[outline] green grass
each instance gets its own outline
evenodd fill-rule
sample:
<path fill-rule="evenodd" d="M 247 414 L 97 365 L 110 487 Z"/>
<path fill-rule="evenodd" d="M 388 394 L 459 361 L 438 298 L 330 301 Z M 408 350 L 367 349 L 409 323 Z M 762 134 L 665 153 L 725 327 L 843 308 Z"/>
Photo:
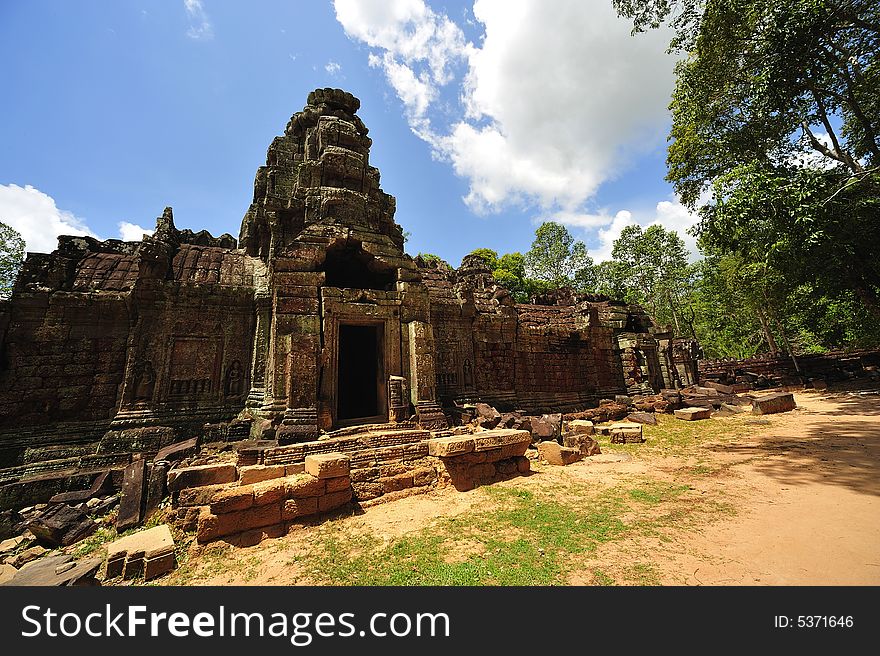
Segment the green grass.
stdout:
<path fill-rule="evenodd" d="M 634 489 L 615 488 L 596 495 L 582 484 L 534 492 L 521 489 L 490 487 L 479 490 L 486 498 L 488 509 L 442 520 L 430 528 L 400 537 L 386 544 L 373 535 L 357 534 L 332 526 L 322 527 L 322 535 L 309 553 L 297 555 L 291 562 L 301 566 L 310 580 L 335 585 L 556 585 L 566 584 L 566 576 L 583 556 L 594 551 L 599 545 L 625 537 L 653 520 L 642 520 L 628 524 L 623 519 L 636 506 L 671 501 L 690 488 L 645 479 Z M 658 578 L 641 570 L 635 570 L 626 577 L 651 584 Z M 597 569 L 592 575 L 598 585 L 614 585 L 614 579 Z"/>

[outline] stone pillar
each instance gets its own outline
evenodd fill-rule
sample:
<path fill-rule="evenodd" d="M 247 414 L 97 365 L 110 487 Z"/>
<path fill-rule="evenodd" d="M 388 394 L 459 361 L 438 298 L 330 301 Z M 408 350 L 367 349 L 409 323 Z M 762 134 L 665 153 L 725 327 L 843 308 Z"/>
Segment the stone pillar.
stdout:
<path fill-rule="evenodd" d="M 415 407 L 419 425 L 428 430 L 440 430 L 448 427 L 445 416 L 436 400 L 435 384 L 436 384 L 433 331 L 429 322 L 413 321 L 408 324 L 408 330 L 410 353 L 410 391 L 412 403 Z"/>

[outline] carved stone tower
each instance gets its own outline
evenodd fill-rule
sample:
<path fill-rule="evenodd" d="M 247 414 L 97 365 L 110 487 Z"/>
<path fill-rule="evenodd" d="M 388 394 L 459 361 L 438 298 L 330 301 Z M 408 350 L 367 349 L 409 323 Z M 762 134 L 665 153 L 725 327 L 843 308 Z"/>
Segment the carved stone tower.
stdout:
<path fill-rule="evenodd" d="M 309 94 L 306 107 L 291 118 L 283 136 L 276 138 L 268 149 L 267 163 L 256 172 L 254 199 L 242 222 L 240 247 L 266 265 L 265 287 L 257 292 L 257 321 L 248 405 L 255 415 L 281 422 L 276 435 L 282 443 L 316 438 L 319 430 L 352 423 L 389 421 L 389 382 L 403 376 L 420 423 L 429 429 L 446 426 L 435 397 L 434 349 L 428 294 L 414 261 L 404 253 L 402 229 L 394 222 L 395 200 L 379 188 L 379 170 L 369 165 L 370 140 L 367 129 L 356 113 L 361 102 L 349 93 L 336 89 L 318 89 Z"/>

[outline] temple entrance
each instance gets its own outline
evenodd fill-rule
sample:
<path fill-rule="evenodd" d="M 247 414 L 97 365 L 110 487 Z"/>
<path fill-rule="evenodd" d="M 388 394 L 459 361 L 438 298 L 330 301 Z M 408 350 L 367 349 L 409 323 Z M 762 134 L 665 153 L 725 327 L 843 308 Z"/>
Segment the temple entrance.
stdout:
<path fill-rule="evenodd" d="M 381 399 L 380 388 L 382 384 L 382 325 L 358 325 L 340 324 L 338 340 L 337 417 L 337 422 L 350 422 L 371 418 L 379 418 L 384 416 L 384 409 L 380 404 Z"/>

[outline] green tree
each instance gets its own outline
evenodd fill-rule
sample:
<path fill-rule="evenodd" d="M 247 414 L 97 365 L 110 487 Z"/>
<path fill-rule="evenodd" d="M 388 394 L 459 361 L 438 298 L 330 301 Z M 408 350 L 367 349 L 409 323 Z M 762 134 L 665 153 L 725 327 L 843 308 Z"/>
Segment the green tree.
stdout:
<path fill-rule="evenodd" d="M 25 242 L 19 233 L 12 227 L 0 221 L 0 298 L 6 298 L 10 295 L 18 272 L 21 266 L 24 256 Z"/>
<path fill-rule="evenodd" d="M 692 286 L 693 268 L 689 265 L 686 246 L 676 232 L 667 230 L 659 225 L 653 225 L 644 230 L 638 225 L 631 225 L 624 228 L 613 246 L 612 255 L 615 265 L 609 265 L 606 270 L 617 278 L 613 283 L 623 288 L 627 300 L 641 304 L 658 323 L 673 323 L 678 335 L 685 334 L 685 329 L 696 337 L 693 322 L 693 311 L 690 301 Z"/>
<path fill-rule="evenodd" d="M 588 285 L 594 284 L 595 280 L 590 271 L 594 265 L 584 243 L 574 238 L 565 226 L 554 222 L 544 222 L 537 228 L 534 240 L 529 251 L 524 255 L 524 268 L 529 277 L 548 284 L 552 288 L 571 287 L 579 291 L 593 291 Z"/>
<path fill-rule="evenodd" d="M 880 241 L 877 218 L 880 192 L 880 5 L 874 0 L 622 0 L 612 0 L 620 13 L 633 19 L 635 33 L 669 21 L 677 33 L 669 48 L 688 54 L 677 64 L 667 174 L 685 205 L 700 208 L 701 221 L 697 231 L 703 248 L 735 256 L 740 271 L 774 301 L 761 310 L 783 316 L 767 317 L 770 326 L 784 342 L 791 333 L 805 344 L 814 338 L 826 343 L 848 333 L 833 326 L 854 298 L 875 318 L 880 317 Z M 788 297 L 784 302 L 778 297 L 781 288 Z"/>
<path fill-rule="evenodd" d="M 498 255 L 496 251 L 488 248 L 479 248 L 472 251 L 469 255 L 480 257 L 492 271 L 498 268 Z"/>

